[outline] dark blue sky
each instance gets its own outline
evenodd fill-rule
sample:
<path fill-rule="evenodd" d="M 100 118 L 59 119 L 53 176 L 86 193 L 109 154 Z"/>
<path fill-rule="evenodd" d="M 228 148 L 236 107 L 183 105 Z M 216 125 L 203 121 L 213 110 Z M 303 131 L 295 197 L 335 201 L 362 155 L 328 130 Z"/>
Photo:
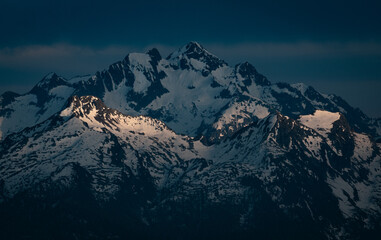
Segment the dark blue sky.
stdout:
<path fill-rule="evenodd" d="M 233 65 L 239 62 L 248 61 L 255 65 L 257 69 L 272 81 L 305 82 L 326 93 L 336 93 L 371 116 L 381 117 L 379 90 L 381 86 L 381 3 L 377 1 L 234 1 L 115 1 L 111 0 L 105 1 L 44 1 L 0 0 L 0 93 L 9 90 L 23 93 L 27 91 L 48 72 L 54 71 L 66 77 L 95 72 L 122 58 L 130 51 L 142 51 L 155 46 L 165 55 L 191 41 L 198 41 L 211 52 Z"/>

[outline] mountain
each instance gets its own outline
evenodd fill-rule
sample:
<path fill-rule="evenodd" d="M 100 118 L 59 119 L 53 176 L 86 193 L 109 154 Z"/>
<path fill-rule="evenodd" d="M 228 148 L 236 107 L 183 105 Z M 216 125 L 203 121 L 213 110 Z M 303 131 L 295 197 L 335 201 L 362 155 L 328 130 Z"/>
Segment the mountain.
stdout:
<path fill-rule="evenodd" d="M 63 78 L 54 73 L 51 73 L 46 76 L 29 92 L 23 95 L 19 95 L 11 92 L 4 93 L 0 98 L 0 139 L 4 139 L 8 135 L 14 132 L 18 132 L 26 127 L 30 127 L 45 120 L 55 113 L 61 110 L 67 100 L 73 93 L 75 89 Z"/>
<path fill-rule="evenodd" d="M 91 95 L 100 98 L 107 106 L 117 109 L 125 114 L 135 116 L 143 115 L 152 117 L 163 121 L 176 132 L 195 137 L 205 137 L 212 142 L 219 140 L 215 138 L 216 132 L 229 132 L 229 129 L 218 129 L 218 122 L 238 129 L 248 124 L 252 118 L 262 118 L 272 111 L 278 111 L 285 115 L 296 118 L 300 115 L 311 114 L 316 110 L 324 110 L 334 112 L 341 112 L 356 131 L 368 133 L 375 137 L 379 137 L 379 125 L 374 124 L 374 120 L 368 117 L 358 109 L 355 109 L 338 96 L 321 94 L 311 87 L 301 84 L 276 83 L 272 84 L 249 63 L 244 63 L 231 67 L 195 42 L 191 42 L 182 48 L 163 59 L 157 49 L 150 50 L 146 53 L 130 53 L 121 61 L 110 65 L 108 69 L 98 72 L 91 76 L 79 77 L 67 80 L 52 73 L 39 82 L 29 93 L 19 96 L 8 92 L 1 96 L 0 105 L 0 116 L 1 122 L 0 129 L 3 139 L 10 133 L 19 131 L 26 127 L 30 127 L 45 120 L 54 113 L 60 110 L 69 97 L 75 95 L 82 96 Z M 235 115 L 240 116 L 239 120 L 235 121 Z"/>
<path fill-rule="evenodd" d="M 247 62 L 232 67 L 206 50 L 199 43 L 191 42 L 164 59 L 155 48 L 143 54 L 133 53 L 105 70 L 89 76 L 66 79 L 55 74 L 48 75 L 28 93 L 23 95 L 7 92 L 2 95 L 0 102 L 2 140 L 0 144 L 0 233 L 4 239 L 102 239 L 149 238 L 156 237 L 166 239 L 222 238 L 297 239 L 376 239 L 381 232 L 381 144 L 377 143 L 380 121 L 368 117 L 335 95 L 325 95 L 303 84 L 272 83 Z"/>

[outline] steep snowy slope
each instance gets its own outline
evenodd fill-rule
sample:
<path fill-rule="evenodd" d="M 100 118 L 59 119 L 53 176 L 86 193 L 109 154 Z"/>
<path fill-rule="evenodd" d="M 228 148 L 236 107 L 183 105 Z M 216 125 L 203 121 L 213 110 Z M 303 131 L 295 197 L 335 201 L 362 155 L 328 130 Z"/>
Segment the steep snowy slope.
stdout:
<path fill-rule="evenodd" d="M 69 106 L 62 111 L 35 127 L 25 129 L 21 134 L 8 136 L 1 147 L 1 173 L 2 179 L 6 179 L 3 189 L 2 196 L 9 198 L 47 179 L 62 181 L 62 178 L 69 178 L 72 171 L 73 164 L 78 164 L 89 172 L 93 178 L 92 187 L 96 193 L 111 197 L 118 191 L 118 184 L 121 180 L 123 174 L 137 174 L 143 166 L 151 177 L 154 184 L 159 187 L 165 186 L 170 181 L 166 177 L 170 171 L 182 173 L 183 162 L 197 157 L 197 152 L 193 149 L 190 138 L 177 135 L 169 129 L 160 121 L 147 117 L 135 117 L 125 116 L 115 110 L 107 108 L 99 99 L 91 96 L 79 97 L 71 97 Z"/>
<path fill-rule="evenodd" d="M 24 95 L 20 95 L 9 92 L 2 95 L 0 99 L 0 139 L 4 138 L 11 133 L 20 131 L 26 127 L 30 127 L 45 120 L 54 114 L 61 110 L 67 100 L 73 93 L 75 89 L 64 79 L 52 73 L 43 78 L 30 92 Z"/>

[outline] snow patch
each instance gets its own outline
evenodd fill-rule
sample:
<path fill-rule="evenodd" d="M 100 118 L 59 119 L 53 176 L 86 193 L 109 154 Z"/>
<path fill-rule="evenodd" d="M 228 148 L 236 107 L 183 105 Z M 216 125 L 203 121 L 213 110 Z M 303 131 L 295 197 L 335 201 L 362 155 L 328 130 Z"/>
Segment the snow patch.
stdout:
<path fill-rule="evenodd" d="M 91 78 L 93 78 L 94 81 L 94 76 L 89 75 L 85 75 L 83 76 L 77 76 L 72 78 L 68 80 L 69 83 L 74 84 L 80 82 L 84 82 L 90 79 Z"/>
<path fill-rule="evenodd" d="M 138 93 L 146 93 L 148 88 L 151 84 L 151 82 L 147 80 L 146 76 L 140 71 L 136 71 L 136 70 L 134 71 L 135 79 L 133 86 L 133 90 Z"/>
<path fill-rule="evenodd" d="M 73 93 L 75 89 L 67 86 L 57 86 L 49 91 L 49 95 L 55 96 L 57 97 L 66 99 L 67 98 Z"/>
<path fill-rule="evenodd" d="M 299 121 L 301 123 L 306 126 L 315 130 L 321 134 L 322 136 L 327 137 L 328 132 L 329 133 L 332 128 L 335 121 L 339 120 L 340 116 L 340 114 L 321 110 L 316 110 L 314 114 L 310 115 L 304 115 L 300 116 Z"/>

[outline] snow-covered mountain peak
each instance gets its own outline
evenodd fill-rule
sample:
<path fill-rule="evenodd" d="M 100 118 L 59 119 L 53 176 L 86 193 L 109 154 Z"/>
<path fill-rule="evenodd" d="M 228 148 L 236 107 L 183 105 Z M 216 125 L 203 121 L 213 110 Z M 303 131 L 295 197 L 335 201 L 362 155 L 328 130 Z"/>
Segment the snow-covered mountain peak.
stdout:
<path fill-rule="evenodd" d="M 197 42 L 192 41 L 190 42 L 185 46 L 184 46 L 183 50 L 184 48 L 186 49 L 185 52 L 188 53 L 196 52 L 198 53 L 207 52 L 207 50 Z"/>
<path fill-rule="evenodd" d="M 243 76 L 249 74 L 257 73 L 257 71 L 253 65 L 246 61 L 247 62 L 241 63 L 236 65 L 237 71 Z"/>
<path fill-rule="evenodd" d="M 310 86 L 307 85 L 303 83 L 293 83 L 295 84 L 291 84 L 291 86 L 297 89 L 303 94 L 305 93 Z"/>
<path fill-rule="evenodd" d="M 83 117 L 92 113 L 95 113 L 99 111 L 99 110 L 108 109 L 100 99 L 96 97 L 92 96 L 82 96 L 80 97 L 76 96 L 72 96 L 74 97 L 70 97 L 68 101 L 67 108 L 63 110 L 60 114 L 60 115 L 64 117 L 68 117 L 73 115 L 79 117 Z"/>
<path fill-rule="evenodd" d="M 190 42 L 181 48 L 176 52 L 174 53 L 183 54 L 187 54 L 196 53 L 201 54 L 205 52 L 209 54 L 210 54 L 205 48 L 198 43 L 193 41 Z"/>
<path fill-rule="evenodd" d="M 253 65 L 248 62 L 244 62 L 235 66 L 236 71 L 242 78 L 245 85 L 248 86 L 252 85 L 254 81 L 256 85 L 263 86 L 270 86 L 271 82 L 265 77 L 259 73 L 257 71 Z"/>
<path fill-rule="evenodd" d="M 34 88 L 38 88 L 51 89 L 58 86 L 63 85 L 67 85 L 68 83 L 64 78 L 57 75 L 56 73 L 52 72 L 48 74 L 39 82 L 38 82 Z"/>
<path fill-rule="evenodd" d="M 131 66 L 137 66 L 141 65 L 142 66 L 147 67 L 151 65 L 150 63 L 151 59 L 150 55 L 146 53 L 129 53 L 125 58 L 126 63 L 130 65 Z"/>
<path fill-rule="evenodd" d="M 124 130 L 140 132 L 146 134 L 151 134 L 156 135 L 165 130 L 167 134 L 176 134 L 159 120 L 144 116 L 131 116 L 125 115 L 114 109 L 107 107 L 99 98 L 92 96 L 74 96 L 69 99 L 67 106 L 60 114 L 61 117 L 75 117 L 83 121 L 89 126 L 100 128 L 105 127 L 119 131 L 126 131 Z"/>
<path fill-rule="evenodd" d="M 49 73 L 43 77 L 43 80 L 47 79 L 51 79 L 56 78 L 58 77 L 57 73 L 53 72 L 51 72 Z"/>
<path fill-rule="evenodd" d="M 101 99 L 98 98 L 93 96 L 85 96 L 77 97 L 79 96 L 74 96 L 69 99 L 70 104 L 75 106 L 76 108 L 80 107 L 84 109 L 87 112 L 91 111 L 93 109 L 100 109 L 106 107 L 101 100 Z"/>
<path fill-rule="evenodd" d="M 173 63 L 178 62 L 181 68 L 182 69 L 188 69 L 193 68 L 199 70 L 204 69 L 202 70 L 212 71 L 218 68 L 223 66 L 227 66 L 227 63 L 217 57 L 208 51 L 197 42 L 191 42 L 186 45 L 178 50 L 169 55 L 166 59 Z"/>
<path fill-rule="evenodd" d="M 151 49 L 146 52 L 151 58 L 153 60 L 157 62 L 161 60 L 162 58 L 162 57 L 159 51 L 157 50 L 159 49 L 153 48 Z"/>

